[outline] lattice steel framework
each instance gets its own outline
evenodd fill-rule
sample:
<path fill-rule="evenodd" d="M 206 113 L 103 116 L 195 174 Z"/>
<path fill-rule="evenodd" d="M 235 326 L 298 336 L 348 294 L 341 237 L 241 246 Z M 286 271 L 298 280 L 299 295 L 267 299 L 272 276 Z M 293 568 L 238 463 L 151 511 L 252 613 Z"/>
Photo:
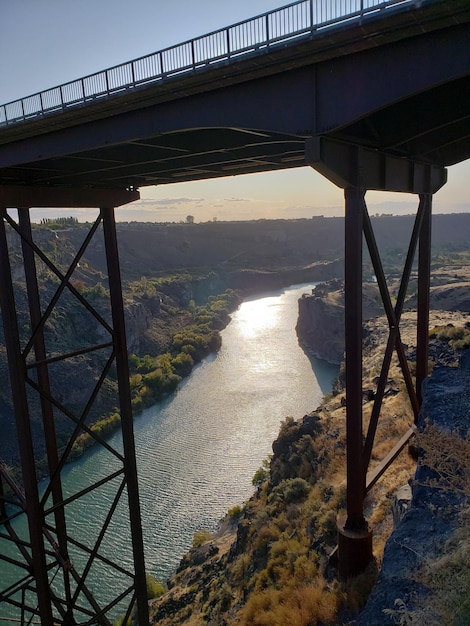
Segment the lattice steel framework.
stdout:
<path fill-rule="evenodd" d="M 363 147 L 316 136 L 306 143 L 306 160 L 318 171 L 344 189 L 345 199 L 345 382 L 346 386 L 347 514 L 338 519 L 338 555 L 340 577 L 346 578 L 356 575 L 365 569 L 372 557 L 372 532 L 364 516 L 364 501 L 367 493 L 407 444 L 415 432 L 411 426 L 373 471 L 368 471 L 392 358 L 396 352 L 416 423 L 421 403 L 421 385 L 428 372 L 428 345 L 432 195 L 448 180 L 445 169 L 396 157 Z M 419 203 L 395 307 L 393 305 L 365 200 L 366 190 L 401 191 L 419 195 Z M 389 328 L 388 338 L 370 420 L 366 432 L 363 423 L 363 321 L 362 317 L 363 239 L 366 243 L 378 285 Z M 418 252 L 418 281 L 416 375 L 413 379 L 400 336 L 400 321 L 417 248 Z"/>
<path fill-rule="evenodd" d="M 135 455 L 123 306 L 114 213 L 114 207 L 138 198 L 137 192 L 86 192 L 35 190 L 36 206 L 103 206 L 67 269 L 49 257 L 37 242 L 36 235 L 39 231 L 31 228 L 29 208 L 17 208 L 18 220 L 5 208 L 1 209 L 0 232 L 0 299 L 21 470 L 15 472 L 4 463 L 0 463 L 0 562 L 6 563 L 13 574 L 0 580 L 0 618 L 8 608 L 8 615 L 23 624 L 110 625 L 118 615 L 133 616 L 140 625 L 148 624 L 145 571 Z M 92 476 L 88 486 L 75 492 L 64 493 L 62 475 L 78 444 L 86 438 L 106 453 L 102 476 Z M 102 249 L 107 261 L 109 296 L 102 311 L 74 278 L 85 253 L 92 243 Z M 119 407 L 122 442 L 112 445 L 90 425 L 89 418 L 99 402 L 104 389 L 111 386 L 117 390 L 115 406 Z M 81 344 L 68 353 L 57 349 L 64 298 L 81 309 L 91 328 Z M 100 372 L 85 393 L 87 400 L 78 408 L 60 382 L 60 370 L 77 361 L 84 365 L 90 359 L 99 364 Z M 96 536 L 89 536 L 87 529 L 78 536 L 70 512 L 73 507 L 94 507 L 98 501 L 99 531 Z M 129 560 L 110 554 L 109 545 L 115 532 L 128 533 Z M 46 457 L 46 477 L 38 488 L 38 450 L 42 446 Z M 17 269 L 21 258 L 25 290 L 19 290 L 12 274 L 12 257 Z M 127 510 L 128 526 L 116 529 L 115 512 L 123 507 Z M 103 600 L 99 587 L 106 579 L 113 587 L 112 597 Z M 24 190 L 12 190 L 12 206 L 23 206 Z M 30 319 L 20 319 L 18 300 L 23 294 Z M 78 373 L 66 385 L 86 385 Z M 103 488 L 112 495 L 110 502 L 101 496 Z M 47 290 L 38 278 L 39 273 L 50 284 Z M 57 340 L 51 344 L 51 323 Z"/>

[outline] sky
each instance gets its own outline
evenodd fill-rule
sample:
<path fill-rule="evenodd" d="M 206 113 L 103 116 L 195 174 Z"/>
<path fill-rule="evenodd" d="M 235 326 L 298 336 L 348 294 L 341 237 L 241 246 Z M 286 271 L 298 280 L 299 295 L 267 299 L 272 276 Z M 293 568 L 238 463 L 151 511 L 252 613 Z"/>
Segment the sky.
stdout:
<path fill-rule="evenodd" d="M 277 0 L 0 0 L 0 104 L 5 103 L 83 76 L 133 59 L 279 7 L 288 3 Z M 281 171 L 153 187 L 141 188 L 141 200 L 117 210 L 117 219 L 127 221 L 181 221 L 191 214 L 196 221 L 311 217 L 315 215 L 336 216 L 344 214 L 343 192 L 309 167 Z M 449 182 L 434 197 L 434 213 L 470 212 L 467 183 L 470 179 L 470 161 L 449 168 Z M 370 214 L 381 213 L 407 214 L 416 212 L 417 199 L 411 195 L 369 191 L 366 198 Z M 33 219 L 72 214 L 70 209 L 63 211 L 32 210 Z M 74 210 L 73 214 L 82 220 L 94 218 L 94 211 Z"/>

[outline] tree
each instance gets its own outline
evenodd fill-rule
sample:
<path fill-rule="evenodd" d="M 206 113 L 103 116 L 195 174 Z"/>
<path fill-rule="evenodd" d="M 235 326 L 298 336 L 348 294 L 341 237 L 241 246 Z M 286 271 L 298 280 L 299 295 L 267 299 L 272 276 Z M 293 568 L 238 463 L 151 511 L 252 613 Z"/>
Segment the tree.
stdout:
<path fill-rule="evenodd" d="M 186 223 L 189 224 L 193 224 L 194 222 L 194 216 L 192 215 L 188 215 L 186 218 Z"/>

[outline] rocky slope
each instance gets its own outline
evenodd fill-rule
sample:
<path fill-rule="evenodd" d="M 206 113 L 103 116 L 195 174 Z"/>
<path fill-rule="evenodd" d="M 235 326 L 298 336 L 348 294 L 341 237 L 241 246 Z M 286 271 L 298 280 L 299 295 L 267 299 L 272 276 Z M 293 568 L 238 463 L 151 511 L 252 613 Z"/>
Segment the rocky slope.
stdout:
<path fill-rule="evenodd" d="M 296 328 L 299 343 L 306 353 L 337 364 L 342 362 L 344 354 L 344 281 L 335 278 L 315 287 L 310 294 L 304 294 L 299 301 L 299 313 Z M 435 269 L 432 276 L 432 284 L 430 292 L 430 306 L 434 311 L 453 312 L 470 312 L 469 266 L 452 266 Z M 364 282 L 363 287 L 363 320 L 367 321 L 375 317 L 382 315 L 384 311 L 377 284 L 373 282 Z M 416 282 L 410 281 L 411 294 L 405 302 L 405 309 L 412 310 L 416 308 Z M 391 275 L 389 279 L 389 286 L 392 296 L 398 293 L 399 279 Z"/>

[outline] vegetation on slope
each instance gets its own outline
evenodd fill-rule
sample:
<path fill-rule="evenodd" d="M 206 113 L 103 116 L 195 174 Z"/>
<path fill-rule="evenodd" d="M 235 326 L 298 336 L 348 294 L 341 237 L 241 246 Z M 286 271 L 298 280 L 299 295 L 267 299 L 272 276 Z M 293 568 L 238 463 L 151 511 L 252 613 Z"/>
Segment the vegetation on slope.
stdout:
<path fill-rule="evenodd" d="M 230 314 L 240 303 L 240 294 L 229 288 L 223 295 L 209 297 L 207 304 L 197 307 L 192 300 L 190 306 L 192 323 L 187 325 L 172 337 L 170 351 L 165 353 L 153 356 L 147 354 L 141 357 L 133 354 L 129 358 L 132 409 L 134 414 L 154 404 L 174 391 L 181 380 L 191 372 L 193 366 L 209 354 L 218 350 L 221 345 L 220 330 L 226 326 L 230 319 Z M 116 430 L 120 423 L 120 414 L 114 411 L 93 423 L 91 431 L 102 438 L 107 436 Z M 85 432 L 78 436 L 73 447 L 71 458 L 76 458 L 96 442 L 90 434 Z"/>
<path fill-rule="evenodd" d="M 130 355 L 131 386 L 133 411 L 137 412 L 154 403 L 173 391 L 184 376 L 188 375 L 195 364 L 212 352 L 216 352 L 221 347 L 221 337 L 219 331 L 227 325 L 230 319 L 229 313 L 233 311 L 239 304 L 241 300 L 240 295 L 233 290 L 229 289 L 224 293 L 216 297 L 210 296 L 206 305 L 197 307 L 192 300 L 189 307 L 192 313 L 192 322 L 172 336 L 170 347 L 170 351 L 154 357 L 147 355 L 141 357 Z"/>

